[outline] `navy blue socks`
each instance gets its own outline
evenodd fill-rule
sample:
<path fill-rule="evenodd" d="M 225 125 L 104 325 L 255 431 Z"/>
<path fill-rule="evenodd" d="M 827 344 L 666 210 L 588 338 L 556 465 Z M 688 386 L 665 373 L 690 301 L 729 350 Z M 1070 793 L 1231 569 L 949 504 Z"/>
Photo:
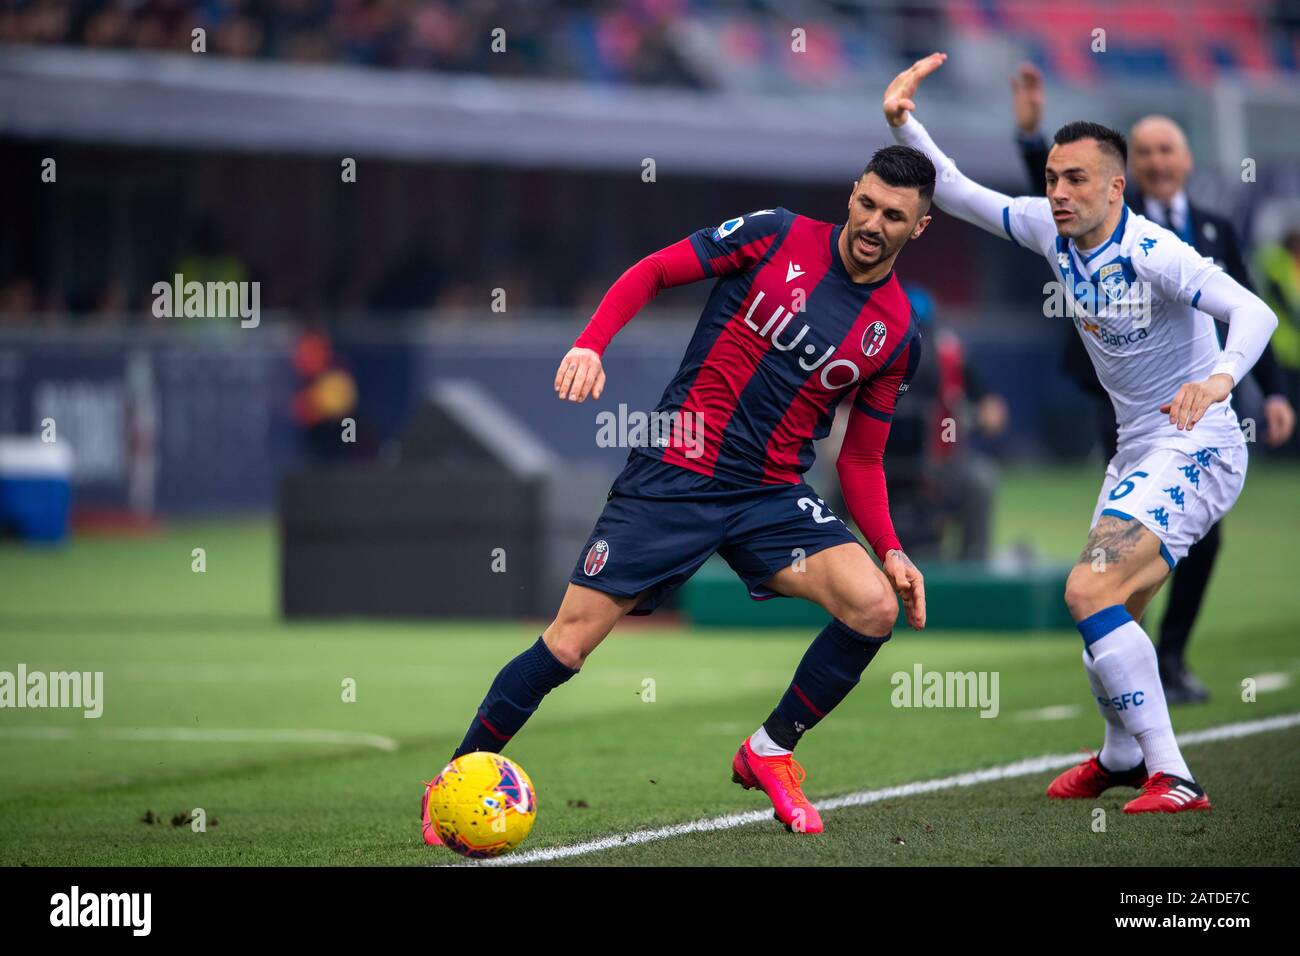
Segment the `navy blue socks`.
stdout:
<path fill-rule="evenodd" d="M 452 757 L 475 751 L 500 752 L 505 745 L 520 729 L 537 708 L 545 694 L 578 673 L 559 662 L 540 637 L 535 643 L 503 667 L 494 680 L 463 740 Z"/>
<path fill-rule="evenodd" d="M 832 619 L 813 641 L 799 664 L 789 688 L 762 727 L 773 743 L 786 750 L 793 750 L 803 733 L 814 726 L 846 697 L 856 684 L 882 644 L 892 636 L 892 632 L 881 637 L 871 637 L 860 634 L 837 619 Z"/>

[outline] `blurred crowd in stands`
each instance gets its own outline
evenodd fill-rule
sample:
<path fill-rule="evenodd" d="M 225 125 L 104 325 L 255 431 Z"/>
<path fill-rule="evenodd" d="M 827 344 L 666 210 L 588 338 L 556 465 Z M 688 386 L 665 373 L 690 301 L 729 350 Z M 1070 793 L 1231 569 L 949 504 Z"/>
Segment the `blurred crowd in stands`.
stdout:
<path fill-rule="evenodd" d="M 564 76 L 593 81 L 692 85 L 692 75 L 681 65 L 664 33 L 687 5 L 685 0 L 632 0 L 620 3 L 489 0 L 16 0 L 5 0 L 0 18 L 0 42 L 81 45 L 87 47 L 189 52 L 194 28 L 205 30 L 206 52 L 237 58 L 265 58 L 304 63 L 336 62 L 396 68 L 479 73 L 491 75 Z M 491 50 L 492 30 L 505 29 L 504 50 Z"/>
<path fill-rule="evenodd" d="M 740 85 L 848 88 L 871 60 L 911 60 L 943 45 L 1018 42 L 1046 74 L 1071 83 L 1090 83 L 1100 75 L 1169 76 L 1200 86 L 1229 71 L 1254 75 L 1296 71 L 1300 58 L 1300 0 L 1159 0 L 1121 4 L 1100 0 L 1044 3 L 1033 0 L 829 0 L 788 4 L 759 0 L 0 0 L 0 42 L 189 52 L 194 28 L 205 30 L 206 52 L 224 56 L 509 76 L 569 78 L 588 82 L 717 87 Z M 1077 37 L 1090 37 L 1099 26 L 1106 30 L 1106 57 L 1096 57 Z M 790 49 L 794 26 L 806 31 L 804 57 L 775 56 Z M 505 49 L 493 51 L 490 41 L 496 28 L 505 30 Z"/>
<path fill-rule="evenodd" d="M 857 97 L 865 63 L 904 62 L 948 42 L 1022 47 L 1049 78 L 1085 88 L 1101 71 L 1205 86 L 1226 72 L 1293 80 L 1300 57 L 1300 0 L 1153 0 L 1140 4 L 1077 0 L 1046 5 L 1026 0 L 820 0 L 788 4 L 767 0 L 0 0 L 0 44 L 189 52 L 194 29 L 204 29 L 207 52 L 219 57 L 359 65 L 446 73 L 708 89 L 812 88 Z M 188 277 L 266 281 L 264 306 L 333 313 L 481 310 L 501 288 L 515 309 L 587 309 L 595 304 L 609 279 L 646 249 L 634 231 L 618 230 L 593 241 L 589 210 L 610 208 L 648 233 L 672 237 L 700 225 L 698 211 L 724 201 L 721 183 L 678 192 L 668 201 L 683 221 L 615 191 L 595 192 L 596 176 L 577 173 L 506 192 L 501 181 L 460 171 L 386 169 L 369 181 L 387 177 L 404 202 L 390 203 L 383 192 L 360 196 L 356 208 L 384 209 L 358 221 L 326 205 L 338 191 L 301 187 L 324 180 L 305 162 L 266 177 L 241 157 L 238 175 L 222 157 L 87 154 L 76 168 L 69 148 L 59 162 L 82 179 L 105 158 L 99 186 L 15 199 L 0 230 L 0 326 L 27 315 L 52 323 L 72 314 L 109 321 L 126 314 L 148 321 L 150 283 L 181 271 Z M 1300 243 L 1260 250 L 1256 268 L 1281 288 L 1300 287 Z M 1107 56 L 1093 57 L 1075 41 L 1103 22 L 1107 27 Z M 775 201 L 813 210 L 823 197 L 783 184 Z M 805 56 L 789 56 L 795 24 L 807 29 Z M 0 164 L 6 175 L 29 161 L 15 149 Z M 325 210 L 312 218 L 326 229 L 301 227 L 303 208 Z M 505 29 L 505 52 L 493 52 L 493 30 Z"/>

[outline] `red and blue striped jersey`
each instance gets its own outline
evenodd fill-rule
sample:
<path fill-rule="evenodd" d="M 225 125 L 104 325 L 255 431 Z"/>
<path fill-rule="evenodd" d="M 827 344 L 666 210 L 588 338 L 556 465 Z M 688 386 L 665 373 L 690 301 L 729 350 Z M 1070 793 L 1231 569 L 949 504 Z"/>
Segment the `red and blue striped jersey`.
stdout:
<path fill-rule="evenodd" d="M 703 275 L 718 278 L 678 370 L 655 411 L 694 415 L 702 450 L 692 447 L 690 456 L 680 442 L 646 452 L 696 472 L 743 482 L 797 482 L 814 461 L 813 442 L 828 434 L 838 404 L 848 396 L 863 413 L 887 422 L 919 359 L 919 339 L 908 302 L 894 273 L 875 283 L 854 283 L 844 268 L 837 245 L 842 226 L 821 222 L 779 208 L 755 212 L 694 233 L 689 240 Z"/>
<path fill-rule="evenodd" d="M 815 220 L 778 208 L 750 213 L 696 233 L 641 260 L 614 284 L 575 344 L 602 353 L 618 329 L 662 288 L 710 277 L 717 279 L 680 365 L 654 411 L 671 417 L 672 437 L 662 446 L 636 450 L 699 473 L 743 484 L 796 483 L 814 461 L 814 442 L 828 434 L 839 404 L 847 398 L 853 409 L 845 451 L 875 473 L 854 497 L 883 507 L 883 476 L 878 467 L 897 397 L 906 389 L 920 358 L 920 338 L 910 305 L 893 271 L 875 283 L 854 283 L 844 266 L 837 245 L 843 226 Z M 874 544 L 896 542 L 885 511 Z M 842 451 L 839 472 L 848 497 L 858 469 L 846 470 Z M 685 420 L 694 431 L 687 442 L 679 432 Z"/>

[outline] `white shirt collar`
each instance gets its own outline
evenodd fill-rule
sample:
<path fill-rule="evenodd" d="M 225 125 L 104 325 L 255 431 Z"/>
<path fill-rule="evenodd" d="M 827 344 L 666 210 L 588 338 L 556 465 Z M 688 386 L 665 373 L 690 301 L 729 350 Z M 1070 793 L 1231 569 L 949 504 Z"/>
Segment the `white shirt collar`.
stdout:
<path fill-rule="evenodd" d="M 1169 204 L 1172 215 L 1173 222 L 1166 224 L 1165 219 L 1163 204 L 1151 197 L 1144 197 L 1144 211 L 1147 218 L 1176 230 L 1187 222 L 1189 204 L 1185 190 L 1180 189 L 1174 196 Z"/>

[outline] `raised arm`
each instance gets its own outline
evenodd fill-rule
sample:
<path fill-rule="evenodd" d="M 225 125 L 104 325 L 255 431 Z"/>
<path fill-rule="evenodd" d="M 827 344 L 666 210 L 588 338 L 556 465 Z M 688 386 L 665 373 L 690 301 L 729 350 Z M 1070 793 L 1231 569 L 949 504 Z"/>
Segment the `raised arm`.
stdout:
<path fill-rule="evenodd" d="M 556 374 L 554 387 L 559 398 L 581 403 L 589 396 L 600 398 L 606 379 L 600 358 L 610 342 L 625 324 L 663 289 L 699 280 L 706 274 L 688 237 L 645 257 L 624 272 L 605 294 L 590 320 L 561 362 Z"/>
<path fill-rule="evenodd" d="M 892 81 L 884 94 L 883 111 L 898 143 L 916 148 L 927 154 L 938 171 L 934 200 L 942 210 L 1004 238 L 1011 238 L 1007 223 L 1007 214 L 1012 202 L 1011 197 L 979 185 L 962 174 L 953 161 L 940 150 L 923 126 L 911 114 L 915 109 L 914 97 L 921 81 L 940 67 L 946 61 L 946 54 L 934 53 L 916 62 Z"/>
<path fill-rule="evenodd" d="M 706 273 L 688 237 L 645 257 L 624 272 L 605 294 L 587 325 L 575 340 L 575 347 L 587 348 L 602 356 L 612 339 L 627 322 L 664 289 L 697 281 L 705 277 Z"/>
<path fill-rule="evenodd" d="M 605 349 L 622 327 L 663 289 L 743 270 L 757 262 L 794 216 L 784 209 L 771 209 L 732 218 L 717 226 L 706 228 L 649 255 L 625 271 L 608 290 L 589 321 L 559 365 L 554 384 L 558 398 L 580 403 L 588 397 L 599 398 L 606 380 L 601 361 Z"/>

